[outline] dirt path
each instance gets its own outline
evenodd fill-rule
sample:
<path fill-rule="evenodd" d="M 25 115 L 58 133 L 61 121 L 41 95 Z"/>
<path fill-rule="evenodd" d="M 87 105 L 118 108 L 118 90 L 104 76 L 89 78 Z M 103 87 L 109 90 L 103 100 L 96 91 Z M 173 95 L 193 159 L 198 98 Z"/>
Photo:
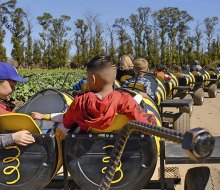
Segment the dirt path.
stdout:
<path fill-rule="evenodd" d="M 220 89 L 218 89 L 218 94 L 216 98 L 208 98 L 208 96 L 206 92 L 205 95 L 205 100 L 203 105 L 201 106 L 193 106 L 193 113 L 191 117 L 191 128 L 201 127 L 204 128 L 208 129 L 212 134 L 216 136 L 220 136 Z M 174 166 L 179 168 L 181 179 L 181 184 L 176 186 L 176 190 L 184 190 L 184 178 L 186 173 L 189 168 L 194 167 L 201 166 L 202 164 L 189 164 L 181 165 L 183 164 L 180 164 L 176 165 L 168 165 L 166 166 L 170 167 Z M 220 163 L 218 164 L 203 164 L 203 165 L 207 166 L 211 166 L 216 168 L 220 168 Z M 158 169 L 156 169 L 154 175 L 152 179 L 158 179 Z"/>

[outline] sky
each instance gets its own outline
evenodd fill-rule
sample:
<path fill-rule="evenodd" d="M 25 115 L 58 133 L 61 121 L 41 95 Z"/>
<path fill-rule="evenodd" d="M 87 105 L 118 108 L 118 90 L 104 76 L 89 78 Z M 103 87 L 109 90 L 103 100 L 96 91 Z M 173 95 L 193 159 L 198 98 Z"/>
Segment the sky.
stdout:
<path fill-rule="evenodd" d="M 32 21 L 33 27 L 33 38 L 38 40 L 38 34 L 41 30 L 41 26 L 37 22 L 36 17 L 46 12 L 50 13 L 54 18 L 58 18 L 62 15 L 67 15 L 71 17 L 71 19 L 68 24 L 73 28 L 75 21 L 80 18 L 84 19 L 86 14 L 99 15 L 99 20 L 104 24 L 113 24 L 116 18 L 128 18 L 130 14 L 135 13 L 139 7 L 150 7 L 152 11 L 156 11 L 165 7 L 177 7 L 181 10 L 186 10 L 190 15 L 194 17 L 194 20 L 191 25 L 196 24 L 198 22 L 203 23 L 201 22 L 205 19 L 203 18 L 216 16 L 220 19 L 220 0 L 107 0 L 44 0 L 17 0 L 17 7 L 20 7 L 29 12 L 30 17 Z M 11 36 L 7 31 L 5 42 L 4 44 L 7 50 L 7 55 L 10 56 L 12 46 L 10 40 Z M 217 27 L 217 29 L 220 29 L 220 23 Z"/>

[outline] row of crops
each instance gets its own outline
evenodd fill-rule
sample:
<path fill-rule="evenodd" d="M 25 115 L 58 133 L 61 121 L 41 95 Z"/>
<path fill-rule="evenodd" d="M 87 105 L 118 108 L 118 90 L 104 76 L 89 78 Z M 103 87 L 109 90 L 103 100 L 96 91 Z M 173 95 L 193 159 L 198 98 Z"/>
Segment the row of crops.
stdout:
<path fill-rule="evenodd" d="M 12 96 L 12 100 L 16 100 L 23 101 L 27 100 L 29 97 L 41 90 L 48 88 L 52 88 L 61 89 L 65 79 L 68 73 L 72 73 L 70 74 L 69 74 L 64 86 L 64 90 L 69 91 L 71 91 L 73 84 L 78 81 L 82 79 L 85 75 L 85 70 L 79 70 L 81 69 L 73 70 L 41 70 L 37 69 L 39 70 L 19 70 L 19 74 L 24 77 L 28 80 L 28 82 L 22 83 L 17 83 L 16 88 L 16 90 Z"/>

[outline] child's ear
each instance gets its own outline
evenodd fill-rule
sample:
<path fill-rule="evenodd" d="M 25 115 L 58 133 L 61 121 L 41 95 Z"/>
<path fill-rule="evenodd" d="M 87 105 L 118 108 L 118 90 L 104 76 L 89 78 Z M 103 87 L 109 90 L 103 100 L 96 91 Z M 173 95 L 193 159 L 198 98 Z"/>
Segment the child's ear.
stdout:
<path fill-rule="evenodd" d="M 93 83 L 94 85 L 96 82 L 96 76 L 94 75 L 91 76 Z"/>

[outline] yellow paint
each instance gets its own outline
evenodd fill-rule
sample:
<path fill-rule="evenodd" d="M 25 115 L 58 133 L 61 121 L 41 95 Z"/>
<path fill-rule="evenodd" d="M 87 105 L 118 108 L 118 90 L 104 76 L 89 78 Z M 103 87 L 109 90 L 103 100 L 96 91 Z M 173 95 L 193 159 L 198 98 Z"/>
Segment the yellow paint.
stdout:
<path fill-rule="evenodd" d="M 122 83 L 131 78 L 133 77 L 129 75 L 125 75 L 120 78 L 120 82 Z"/>
<path fill-rule="evenodd" d="M 41 130 L 35 122 L 29 115 L 20 113 L 12 113 L 8 114 L 0 115 L 0 131 L 14 131 L 27 130 L 33 134 L 42 134 Z"/>
<path fill-rule="evenodd" d="M 68 106 L 70 106 L 73 100 L 74 99 L 72 99 L 68 96 L 65 94 L 63 94 L 64 97 Z"/>
<path fill-rule="evenodd" d="M 160 105 L 161 101 L 161 97 L 157 91 L 155 94 L 158 100 L 157 105 Z"/>
<path fill-rule="evenodd" d="M 121 174 L 118 176 L 121 176 L 117 179 L 112 181 L 111 183 L 114 184 L 120 182 L 123 178 L 124 174 L 123 176 L 123 172 L 121 168 L 122 166 L 122 162 L 120 161 L 118 166 L 116 168 L 115 173 L 119 172 Z M 108 163 L 110 159 L 110 156 L 107 156 L 103 158 L 102 161 L 104 163 Z M 106 145 L 108 146 L 104 146 L 103 149 L 112 148 L 113 150 L 114 146 L 112 145 Z M 101 172 L 104 173 L 105 173 L 105 171 L 107 168 L 108 167 L 103 167 Z"/>
<path fill-rule="evenodd" d="M 16 183 L 18 180 L 19 182 L 20 176 L 20 172 L 18 168 L 20 165 L 20 161 L 18 157 L 19 157 L 21 152 L 20 153 L 20 149 L 16 146 L 10 146 L 5 148 L 6 149 L 16 149 L 18 153 L 17 154 L 16 156 L 12 157 L 8 157 L 4 159 L 3 160 L 3 164 L 11 163 L 12 162 L 17 161 L 17 165 L 15 166 L 11 165 L 13 166 L 8 166 L 4 168 L 3 173 L 3 174 L 7 175 L 11 175 L 12 173 L 17 172 L 17 177 L 16 179 L 12 181 L 6 182 L 8 185 L 12 185 Z"/>

